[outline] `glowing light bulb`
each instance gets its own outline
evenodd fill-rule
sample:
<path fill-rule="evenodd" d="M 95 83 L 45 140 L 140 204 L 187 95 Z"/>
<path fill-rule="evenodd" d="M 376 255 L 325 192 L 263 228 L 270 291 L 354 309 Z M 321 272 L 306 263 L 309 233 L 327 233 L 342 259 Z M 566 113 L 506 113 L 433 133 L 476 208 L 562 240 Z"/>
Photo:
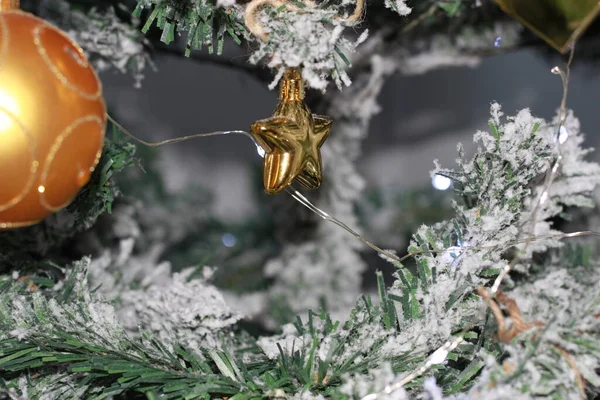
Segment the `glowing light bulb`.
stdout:
<path fill-rule="evenodd" d="M 221 238 L 223 245 L 225 245 L 227 247 L 234 247 L 237 241 L 237 240 L 233 234 L 229 233 L 224 233 Z"/>
<path fill-rule="evenodd" d="M 569 134 L 565 126 L 560 126 L 559 131 L 558 142 L 561 144 L 565 143 L 569 136 Z"/>
<path fill-rule="evenodd" d="M 436 174 L 432 178 L 432 184 L 435 189 L 440 190 L 446 190 L 450 188 L 451 184 L 451 179 L 448 178 L 444 176 Z"/>
<path fill-rule="evenodd" d="M 441 364 L 442 363 L 446 360 L 448 355 L 448 351 L 444 348 L 440 348 L 434 352 L 430 357 L 429 360 L 430 364 L 435 365 Z"/>

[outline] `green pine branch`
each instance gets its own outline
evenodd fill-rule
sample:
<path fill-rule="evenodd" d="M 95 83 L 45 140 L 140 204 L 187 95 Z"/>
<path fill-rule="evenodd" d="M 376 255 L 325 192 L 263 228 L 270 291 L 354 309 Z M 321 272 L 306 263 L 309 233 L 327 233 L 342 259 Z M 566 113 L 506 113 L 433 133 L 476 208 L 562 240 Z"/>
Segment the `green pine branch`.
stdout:
<path fill-rule="evenodd" d="M 90 259 L 75 264 L 68 272 L 68 277 L 61 288 L 55 286 L 52 290 L 39 290 L 31 278 L 13 282 L 11 278 L 5 278 L 0 288 L 3 301 L 0 307 L 0 369 L 3 377 L 11 383 L 6 383 L 7 388 L 15 388 L 15 382 L 10 380 L 25 371 L 35 391 L 50 390 L 64 394 L 66 398 L 92 398 L 99 399 L 131 391 L 146 393 L 148 397 L 164 395 L 168 398 L 189 399 L 191 393 L 198 393 L 198 397 L 205 395 L 231 395 L 244 391 L 251 392 L 244 380 L 232 373 L 235 363 L 233 357 L 221 352 L 206 351 L 202 354 L 196 354 L 178 345 L 170 347 L 145 333 L 138 339 L 132 338 L 117 324 L 111 304 L 91 297 L 87 282 L 86 269 Z M 64 379 L 57 379 L 47 388 L 35 384 L 37 377 L 44 377 L 56 373 Z"/>
<path fill-rule="evenodd" d="M 214 1 L 197 1 L 193 2 L 177 0 L 138 0 L 138 4 L 133 12 L 133 17 L 141 17 L 144 10 L 148 10 L 149 14 L 146 19 L 142 29 L 142 33 L 147 33 L 154 24 L 162 30 L 161 41 L 166 44 L 172 43 L 175 37 L 175 32 L 187 32 L 187 38 L 185 55 L 189 57 L 192 50 L 201 50 L 205 45 L 211 55 L 215 50 L 215 40 L 217 56 L 222 54 L 225 37 L 230 37 L 237 45 L 241 44 L 241 39 L 248 36 L 246 28 L 233 10 L 217 6 Z"/>
<path fill-rule="evenodd" d="M 382 277 L 379 281 L 381 298 L 378 307 L 366 296 L 359 301 L 350 318 L 342 327 L 324 311 L 310 314 L 304 323 L 298 319 L 295 325 L 299 336 L 296 349 L 284 351 L 279 345 L 279 357 L 268 359 L 249 338 L 238 344 L 238 351 L 211 349 L 186 349 L 177 344 L 169 345 L 143 332 L 139 338 L 130 337 L 117 322 L 111 305 L 92 294 L 87 284 L 86 269 L 90 263 L 88 258 L 67 269 L 67 279 L 59 285 L 54 285 L 46 279 L 43 287 L 40 278 L 30 276 L 19 280 L 7 276 L 0 284 L 0 369 L 5 380 L 5 390 L 20 390 L 18 376 L 27 376 L 28 394 L 39 394 L 43 391 L 61 393 L 62 398 L 90 398 L 99 399 L 131 392 L 143 393 L 149 398 L 189 399 L 225 396 L 243 399 L 265 396 L 280 391 L 295 393 L 303 387 L 316 393 L 333 395 L 347 375 L 367 373 L 382 362 L 381 348 L 399 329 L 392 300 L 388 298 Z M 394 371 L 408 371 L 423 360 L 423 356 L 407 353 L 392 359 Z M 365 339 L 364 333 L 372 330 L 385 332 L 368 347 L 359 346 Z M 332 341 L 325 360 L 316 356 L 319 347 L 327 336 Z M 450 375 L 458 377 L 458 371 L 451 371 Z M 56 377 L 49 383 L 48 376 Z M 456 359 L 464 356 L 457 352 Z"/>
<path fill-rule="evenodd" d="M 127 168 L 136 165 L 135 152 L 137 148 L 124 137 L 113 124 L 109 124 L 110 136 L 106 137 L 101 158 L 88 184 L 81 190 L 76 198 L 66 210 L 77 220 L 77 225 L 88 230 L 102 213 L 111 213 L 113 202 L 120 192 L 114 180 L 115 175 Z"/>

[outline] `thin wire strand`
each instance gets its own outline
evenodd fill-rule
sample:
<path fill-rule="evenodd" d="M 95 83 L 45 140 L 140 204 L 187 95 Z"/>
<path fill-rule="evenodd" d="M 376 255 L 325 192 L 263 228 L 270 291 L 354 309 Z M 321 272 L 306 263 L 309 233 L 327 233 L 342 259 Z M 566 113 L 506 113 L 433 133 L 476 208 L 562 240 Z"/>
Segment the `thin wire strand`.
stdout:
<path fill-rule="evenodd" d="M 532 236 L 508 242 L 501 245 L 466 246 L 461 246 L 460 251 L 462 256 L 467 250 L 479 250 L 494 249 L 502 247 L 506 250 L 517 245 L 529 242 L 534 243 L 542 240 L 553 239 L 560 239 L 593 236 L 600 237 L 600 232 L 592 231 L 575 231 L 577 232 Z M 395 257 L 402 262 L 409 258 L 422 254 L 440 254 L 453 252 L 457 252 L 457 248 L 453 246 L 448 248 L 436 250 L 418 250 L 408 253 L 401 257 Z"/>
<path fill-rule="evenodd" d="M 354 230 L 340 220 L 330 215 L 316 206 L 298 191 L 292 187 L 289 187 L 284 190 L 289 194 L 298 202 L 306 207 L 320 217 L 340 227 L 348 232 L 365 244 L 380 254 L 393 259 L 398 262 L 401 262 L 400 258 L 396 255 L 388 251 L 382 249 L 371 242 Z"/>
<path fill-rule="evenodd" d="M 161 141 L 157 142 L 148 142 L 141 139 L 132 134 L 112 117 L 106 112 L 106 117 L 123 133 L 134 140 L 146 146 L 151 147 L 158 147 L 170 144 L 178 143 L 194 139 L 199 138 L 229 134 L 241 134 L 249 137 L 258 146 L 251 134 L 245 131 L 240 130 L 222 131 L 217 131 L 206 133 L 201 133 L 185 136 L 175 138 Z"/>
<path fill-rule="evenodd" d="M 448 354 L 461 344 L 464 340 L 464 335 L 468 332 L 463 332 L 450 342 L 450 340 L 445 343 L 429 356 L 425 362 L 418 368 L 398 381 L 385 387 L 380 392 L 368 394 L 360 399 L 363 400 L 375 400 L 379 398 L 379 396 L 388 395 L 403 388 L 407 384 L 425 373 L 434 365 L 440 364 L 444 360 L 445 360 Z"/>
<path fill-rule="evenodd" d="M 381 255 L 399 263 L 420 254 L 439 254 L 456 251 L 456 247 L 436 250 L 419 250 L 408 253 L 401 257 L 389 251 L 383 249 L 373 243 L 343 222 L 335 217 L 329 214 L 312 203 L 307 198 L 294 188 L 287 188 L 286 191 L 298 202 L 320 217 L 340 227 Z M 156 147 L 180 142 L 197 138 L 233 133 L 238 133 L 248 136 L 258 146 L 253 137 L 247 132 L 239 130 L 210 132 L 197 134 L 170 139 L 158 142 L 148 142 L 140 139 L 131 133 L 107 113 L 107 118 L 123 133 L 134 140 L 144 145 L 151 147 Z M 554 234 L 550 235 L 533 236 L 509 242 L 501 245 L 507 249 L 523 243 L 532 242 L 548 239 L 558 239 L 588 236 L 600 236 L 600 232 L 588 231 L 578 231 L 578 232 Z M 481 250 L 497 248 L 499 245 L 471 246 L 461 246 L 461 253 L 471 250 Z"/>
<path fill-rule="evenodd" d="M 457 248 L 451 247 L 446 249 L 432 250 L 419 250 L 408 253 L 401 257 L 389 251 L 384 250 L 370 241 L 343 222 L 335 217 L 329 214 L 312 203 L 307 198 L 294 188 L 287 188 L 286 191 L 298 202 L 306 207 L 320 217 L 340 227 L 381 255 L 387 257 L 399 263 L 420 254 L 440 254 L 448 252 L 455 252 Z M 237 133 L 246 135 L 260 148 L 252 136 L 247 132 L 238 130 L 228 131 L 220 131 L 208 133 L 203 133 L 170 139 L 158 142 L 148 142 L 140 139 L 131 133 L 107 113 L 107 118 L 123 133 L 134 140 L 146 146 L 153 147 L 176 143 L 197 138 L 212 136 L 231 133 Z M 530 241 L 532 242 L 547 239 L 555 239 L 570 238 L 586 236 L 600 236 L 600 232 L 588 231 L 577 232 L 528 237 L 503 244 L 506 249 Z M 461 247 L 461 254 L 469 250 L 481 250 L 497 248 L 499 245 L 475 246 L 467 246 Z"/>
<path fill-rule="evenodd" d="M 531 230 L 529 236 L 533 236 L 537 220 L 537 215 L 539 210 L 549 197 L 550 188 L 558 175 L 563 158 L 561 151 L 560 133 L 566 121 L 567 113 L 566 105 L 567 105 L 568 90 L 570 79 L 571 65 L 574 58 L 575 46 L 573 43 L 566 67 L 566 72 L 558 66 L 552 69 L 552 73 L 560 75 L 562 81 L 563 93 L 560 105 L 560 120 L 555 139 L 558 156 L 552 167 L 546 177 L 544 187 L 532 211 L 531 218 Z M 521 257 L 517 256 L 505 266 L 494 282 L 491 289 L 491 296 L 494 297 L 498 291 L 502 283 L 505 278 L 519 261 Z M 529 246 L 531 242 L 527 241 L 521 253 L 525 251 Z"/>
<path fill-rule="evenodd" d="M 400 257 L 395 254 L 381 248 L 374 244 L 344 223 L 340 220 L 332 216 L 312 203 L 296 189 L 287 187 L 285 191 L 301 204 L 323 219 L 340 227 L 371 248 L 384 257 L 388 257 L 399 263 L 420 254 L 442 254 L 448 252 L 457 252 L 456 247 L 452 247 L 436 250 L 419 250 L 410 252 L 405 255 Z M 571 238 L 589 236 L 596 236 L 600 237 L 600 232 L 590 231 L 579 231 L 575 232 L 535 236 L 531 236 L 505 243 L 501 246 L 507 249 L 520 244 L 541 241 L 541 240 Z M 469 250 L 482 250 L 498 248 L 500 245 L 488 245 L 484 246 L 465 246 L 461 247 L 461 254 Z"/>
<path fill-rule="evenodd" d="M 354 230 L 340 220 L 330 215 L 316 206 L 303 195 L 295 189 L 287 187 L 285 191 L 289 194 L 298 202 L 306 207 L 320 217 L 335 224 L 348 232 L 365 244 L 380 254 L 400 263 L 402 260 L 396 255 L 388 251 L 382 249 L 371 242 Z M 261 148 L 252 135 L 245 131 L 238 130 L 226 131 L 218 131 L 206 133 L 202 133 L 191 135 L 155 142 L 148 142 L 134 135 L 107 113 L 106 114 L 107 118 L 124 134 L 137 142 L 149 147 L 159 147 L 169 144 L 173 144 L 193 139 L 228 134 L 242 134 L 248 136 L 255 144 L 259 150 L 259 155 L 265 154 L 260 151 Z"/>

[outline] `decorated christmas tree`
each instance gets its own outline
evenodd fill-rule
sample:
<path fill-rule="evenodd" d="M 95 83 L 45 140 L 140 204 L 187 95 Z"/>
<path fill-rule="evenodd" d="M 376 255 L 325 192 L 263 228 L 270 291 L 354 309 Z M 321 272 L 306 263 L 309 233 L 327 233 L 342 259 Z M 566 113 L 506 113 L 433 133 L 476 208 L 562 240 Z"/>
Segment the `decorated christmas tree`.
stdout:
<path fill-rule="evenodd" d="M 0 398 L 13 399 L 331 399 L 594 399 L 600 392 L 600 227 L 594 190 L 600 182 L 600 165 L 594 162 L 575 111 L 569 109 L 571 71 L 576 64 L 598 65 L 598 0 L 372 0 L 102 0 L 0 0 Z M 474 133 L 472 151 L 459 144 L 456 166 L 436 164 L 430 175 L 435 188 L 411 189 L 369 184 L 361 172 L 360 155 L 374 118 L 382 109 L 378 99 L 387 81 L 398 75 L 412 76 L 451 66 L 476 66 L 481 59 L 527 47 L 553 65 L 544 70 L 562 90 L 553 119 L 538 118 L 527 108 L 513 113 L 490 99 L 488 126 Z M 128 110 L 113 101 L 123 93 L 104 84 L 108 73 L 122 72 L 136 91 L 158 79 L 154 59 L 162 53 L 217 67 L 215 74 L 234 69 L 268 90 L 273 113 L 254 116 L 253 124 L 232 127 L 226 118 L 222 127 L 186 136 L 157 137 L 127 120 Z M 234 193 L 237 182 L 219 178 L 218 165 L 165 167 L 163 150 L 211 140 L 226 149 L 237 135 L 251 142 L 252 198 L 228 195 L 235 207 L 253 209 L 234 220 L 216 212 L 218 182 Z M 169 190 L 169 177 L 187 173 L 206 178 L 177 192 Z M 215 103 L 236 94 L 206 91 L 198 95 Z M 202 106 L 197 117 L 215 112 Z M 581 121 L 587 131 L 599 129 Z"/>

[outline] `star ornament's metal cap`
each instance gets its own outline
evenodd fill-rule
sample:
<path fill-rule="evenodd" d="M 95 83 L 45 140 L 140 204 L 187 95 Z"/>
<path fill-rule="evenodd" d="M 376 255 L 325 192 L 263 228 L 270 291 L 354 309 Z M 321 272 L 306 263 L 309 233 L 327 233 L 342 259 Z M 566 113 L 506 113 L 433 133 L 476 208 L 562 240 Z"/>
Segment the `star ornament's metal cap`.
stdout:
<path fill-rule="evenodd" d="M 301 101 L 305 98 L 304 83 L 300 71 L 294 68 L 288 68 L 285 72 L 282 78 L 282 82 L 280 86 L 280 101 L 285 102 Z"/>

